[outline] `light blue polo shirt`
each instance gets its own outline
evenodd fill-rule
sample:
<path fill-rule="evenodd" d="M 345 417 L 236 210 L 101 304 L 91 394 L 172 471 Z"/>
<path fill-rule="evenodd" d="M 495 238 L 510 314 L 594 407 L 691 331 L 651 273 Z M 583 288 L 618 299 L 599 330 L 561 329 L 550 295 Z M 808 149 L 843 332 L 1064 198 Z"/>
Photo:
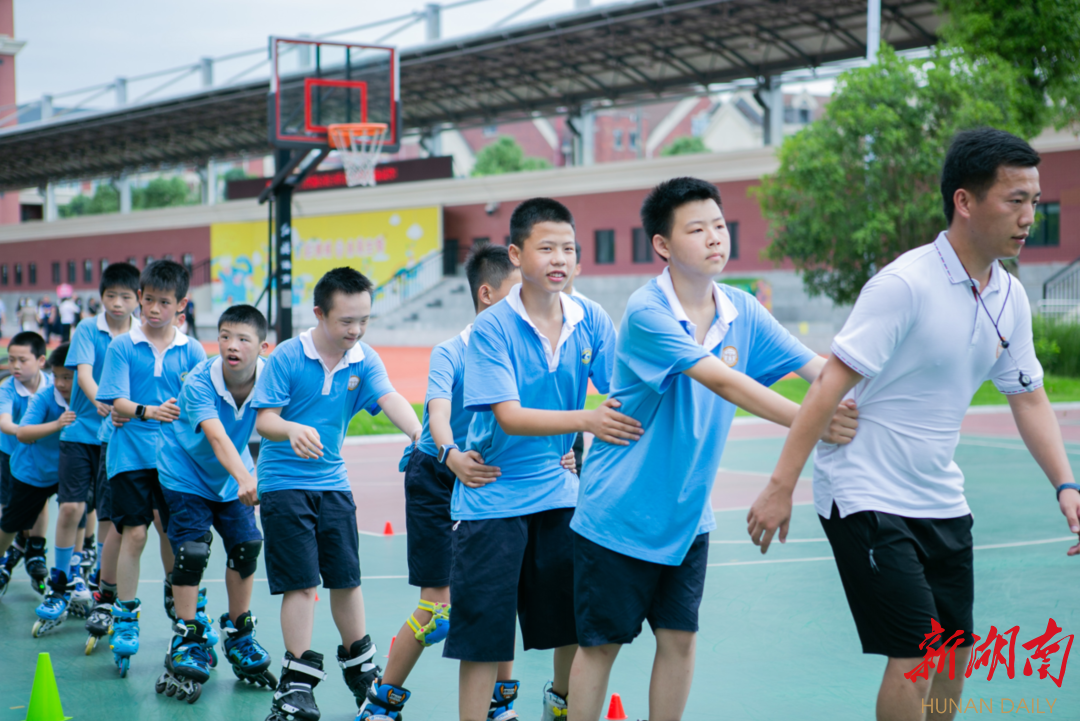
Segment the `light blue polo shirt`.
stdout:
<path fill-rule="evenodd" d="M 200 426 L 206 420 L 218 418 L 250 473 L 255 474 L 248 443 L 255 426 L 256 410 L 249 406 L 254 395 L 254 387 L 239 409 L 225 383 L 221 356 L 203 361 L 188 373 L 178 399 L 181 412 L 179 420 L 169 424 L 161 424 L 157 449 L 157 464 L 161 486 L 173 491 L 197 495 L 212 501 L 232 501 L 238 498 L 238 484 L 220 462 Z M 259 357 L 256 368 L 256 385 L 265 361 Z"/>
<path fill-rule="evenodd" d="M 552 509 L 574 507 L 578 490 L 578 476 L 561 466 L 561 457 L 571 450 L 575 434 L 543 437 L 510 436 L 502 431 L 489 407 L 497 403 L 516 400 L 525 408 L 573 412 L 584 408 L 590 377 L 601 394 L 608 391 L 614 359 L 615 335 L 611 318 L 591 304 L 583 305 L 562 293 L 563 326 L 554 350 L 530 320 L 520 299 L 520 284 L 513 287 L 506 299 L 480 314 L 473 326 L 466 356 L 464 409 L 476 412 L 469 428 L 467 448 L 479 452 L 487 464 L 500 467 L 502 475 L 493 483 L 474 489 L 457 482 L 452 496 L 451 515 L 454 520 L 517 517 Z"/>
<path fill-rule="evenodd" d="M 11 414 L 13 423 L 18 424 L 25 413 L 30 399 L 34 394 L 12 375 L 0 383 L 0 414 Z M 0 432 L 0 452 L 12 455 L 19 443 L 15 436 Z M 39 382 L 38 391 L 52 386 L 52 374 L 40 372 L 41 378 Z"/>
<path fill-rule="evenodd" d="M 169 346 L 161 354 L 147 339 L 140 325 L 133 324 L 131 331 L 114 339 L 108 347 L 98 391 L 98 400 L 107 403 L 123 398 L 142 405 L 159 405 L 171 398 L 179 398 L 182 383 L 188 372 L 207 357 L 200 343 L 191 340 L 177 329 Z M 156 468 L 156 450 L 160 421 L 134 419 L 114 430 L 108 444 L 106 468 L 109 479 L 122 472 Z"/>
<path fill-rule="evenodd" d="M 254 392 L 251 408 L 281 408 L 281 418 L 317 429 L 322 445 L 323 457 L 316 459 L 301 459 L 294 452 L 288 440 L 278 441 L 262 440 L 258 461 L 259 493 L 289 489 L 349 492 L 350 488 L 341 449 L 350 419 L 364 409 L 373 416 L 380 412 L 378 399 L 394 391 L 381 360 L 375 350 L 359 340 L 332 370 L 327 368 L 316 350 L 310 329 L 277 346 L 269 358 Z"/>
<path fill-rule="evenodd" d="M 108 347 L 114 337 L 109 329 L 105 315 L 101 313 L 95 317 L 85 319 L 78 324 L 72 336 L 65 365 L 77 373 L 78 364 L 92 365 L 92 375 L 95 382 L 100 382 Z M 104 418 L 98 414 L 94 401 L 86 397 L 78 383 L 76 374 L 76 381 L 73 387 L 71 397 L 71 407 L 77 415 L 77 421 L 63 430 L 60 437 L 62 441 L 83 443 L 93 445 L 100 445 L 102 441 L 99 437 Z"/>
<path fill-rule="evenodd" d="M 434 347 L 431 354 L 427 389 L 425 398 L 422 433 L 417 449 L 433 457 L 438 457 L 438 449 L 430 433 L 428 404 L 434 399 L 445 399 L 451 401 L 451 413 L 450 420 L 454 443 L 462 450 L 466 445 L 469 426 L 474 414 L 463 409 L 465 358 L 472 326 L 471 324 L 457 336 Z"/>
<path fill-rule="evenodd" d="M 663 274 L 631 295 L 619 332 L 611 397 L 621 401 L 620 411 L 643 423 L 644 435 L 636 442 L 623 447 L 594 440 L 582 472 L 580 493 L 571 529 L 600 545 L 635 558 L 666 565 L 680 565 L 696 536 L 716 528 L 710 497 L 736 407 L 683 373 L 711 353 L 733 368 L 768 386 L 812 360 L 816 355 L 794 338 L 753 296 L 729 286 L 713 284 L 718 313 L 701 346 L 695 341 L 695 331 L 678 300 L 666 269 Z"/>
<path fill-rule="evenodd" d="M 11 457 L 10 466 L 12 476 L 23 483 L 38 487 L 48 487 L 58 483 L 59 448 L 60 434 L 54 433 L 31 444 L 17 443 L 17 447 Z M 30 398 L 28 406 L 19 423 L 20 427 L 49 423 L 58 419 L 62 413 L 68 410 L 68 405 L 53 385 L 42 388 Z"/>

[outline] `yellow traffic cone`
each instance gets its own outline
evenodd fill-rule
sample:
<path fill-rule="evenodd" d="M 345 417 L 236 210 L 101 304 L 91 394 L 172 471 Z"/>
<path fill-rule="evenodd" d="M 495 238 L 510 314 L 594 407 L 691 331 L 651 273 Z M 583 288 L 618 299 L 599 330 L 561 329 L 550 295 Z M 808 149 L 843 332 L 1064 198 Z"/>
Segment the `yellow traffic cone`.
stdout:
<path fill-rule="evenodd" d="M 26 721 L 67 721 L 72 717 L 66 717 L 63 712 L 56 681 L 49 653 L 39 653 Z"/>

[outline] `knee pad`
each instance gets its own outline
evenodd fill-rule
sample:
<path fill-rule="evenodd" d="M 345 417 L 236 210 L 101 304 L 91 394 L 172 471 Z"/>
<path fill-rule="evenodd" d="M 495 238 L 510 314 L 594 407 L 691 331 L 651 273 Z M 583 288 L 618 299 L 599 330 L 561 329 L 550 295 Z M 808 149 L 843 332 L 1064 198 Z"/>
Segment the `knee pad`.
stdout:
<path fill-rule="evenodd" d="M 433 616 L 428 623 L 422 625 L 416 620 L 415 613 L 406 621 L 413 631 L 417 640 L 421 642 L 424 647 L 429 647 L 443 641 L 448 634 L 450 622 L 450 604 L 445 604 L 422 600 L 418 604 L 418 610 L 429 611 Z"/>
<path fill-rule="evenodd" d="M 262 548 L 262 540 L 252 540 L 237 544 L 228 552 L 227 567 L 236 571 L 243 580 L 253 575 L 257 568 L 257 560 Z"/>
<path fill-rule="evenodd" d="M 171 584 L 181 586 L 198 586 L 210 556 L 211 543 L 213 538 L 211 532 L 206 532 L 200 540 L 187 541 L 179 545 L 175 560 L 174 567 L 171 577 Z"/>

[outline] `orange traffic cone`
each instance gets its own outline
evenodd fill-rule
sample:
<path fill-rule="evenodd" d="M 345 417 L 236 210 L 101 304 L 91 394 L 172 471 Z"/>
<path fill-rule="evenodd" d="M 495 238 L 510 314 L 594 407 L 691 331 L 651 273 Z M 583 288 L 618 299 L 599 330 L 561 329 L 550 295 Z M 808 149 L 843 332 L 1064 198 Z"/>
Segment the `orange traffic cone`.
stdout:
<path fill-rule="evenodd" d="M 396 641 L 396 636 L 393 636 L 386 655 L 385 654 L 384 658 L 389 658 L 395 641 Z"/>
<path fill-rule="evenodd" d="M 608 712 L 605 718 L 610 721 L 623 721 L 627 719 L 627 717 L 619 694 L 615 693 L 612 695 L 609 707 Z"/>
<path fill-rule="evenodd" d="M 394 535 L 393 527 L 390 521 L 387 521 L 384 528 L 384 535 L 389 536 Z"/>
<path fill-rule="evenodd" d="M 315 596 L 315 601 L 317 602 L 320 600 L 319 597 L 318 593 L 316 591 Z"/>

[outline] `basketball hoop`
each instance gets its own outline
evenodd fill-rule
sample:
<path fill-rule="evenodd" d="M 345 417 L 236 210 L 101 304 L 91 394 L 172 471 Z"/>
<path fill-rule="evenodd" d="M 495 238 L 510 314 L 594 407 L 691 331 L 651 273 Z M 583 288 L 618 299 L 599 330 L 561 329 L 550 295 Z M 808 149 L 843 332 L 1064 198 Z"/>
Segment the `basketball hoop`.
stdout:
<path fill-rule="evenodd" d="M 338 152 L 342 160 L 348 186 L 376 186 L 375 167 L 385 140 L 388 125 L 384 123 L 343 123 L 328 125 L 327 130 L 330 143 Z"/>

